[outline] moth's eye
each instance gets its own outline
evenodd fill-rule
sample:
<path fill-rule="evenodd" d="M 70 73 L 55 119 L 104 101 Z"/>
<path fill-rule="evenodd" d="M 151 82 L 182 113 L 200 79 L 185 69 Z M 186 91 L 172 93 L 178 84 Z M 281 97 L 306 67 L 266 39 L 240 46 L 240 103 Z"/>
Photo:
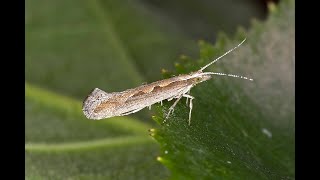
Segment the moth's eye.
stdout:
<path fill-rule="evenodd" d="M 198 77 L 196 79 L 197 82 L 201 81 L 201 79 L 202 78 Z"/>

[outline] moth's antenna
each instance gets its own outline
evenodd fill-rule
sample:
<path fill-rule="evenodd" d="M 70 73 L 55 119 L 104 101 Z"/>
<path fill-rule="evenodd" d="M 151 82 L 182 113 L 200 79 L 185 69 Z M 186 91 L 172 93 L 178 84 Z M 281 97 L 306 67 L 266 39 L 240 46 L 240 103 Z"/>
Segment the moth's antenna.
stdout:
<path fill-rule="evenodd" d="M 211 62 L 205 66 L 200 69 L 199 71 L 203 71 L 205 69 L 209 66 L 216 62 L 217 61 L 221 58 L 228 54 L 229 53 L 237 48 L 245 42 L 246 38 L 244 40 L 235 47 L 231 49 L 222 55 Z"/>
<path fill-rule="evenodd" d="M 203 72 L 205 73 L 201 73 L 200 75 L 204 75 L 208 74 L 213 75 L 228 76 L 230 77 L 241 78 L 247 80 L 253 81 L 253 79 L 243 76 L 239 75 L 229 74 L 222 73 L 210 72 Z"/>

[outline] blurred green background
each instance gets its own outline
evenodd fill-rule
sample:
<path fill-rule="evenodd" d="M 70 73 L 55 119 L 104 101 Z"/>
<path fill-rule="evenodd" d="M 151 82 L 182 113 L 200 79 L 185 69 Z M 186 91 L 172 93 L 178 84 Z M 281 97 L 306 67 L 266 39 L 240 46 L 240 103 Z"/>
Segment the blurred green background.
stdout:
<path fill-rule="evenodd" d="M 150 118 L 154 111 L 145 110 L 129 116 L 97 121 L 92 121 L 85 118 L 82 113 L 81 106 L 84 99 L 93 88 L 97 87 L 107 92 L 120 91 L 162 78 L 161 69 L 173 70 L 174 64 L 181 55 L 199 57 L 198 39 L 214 43 L 218 33 L 223 32 L 230 36 L 234 34 L 239 26 L 249 29 L 252 19 L 264 20 L 267 16 L 266 1 L 244 0 L 233 1 L 229 0 L 188 0 L 182 1 L 136 0 L 113 1 L 109 0 L 58 0 L 54 1 L 26 0 L 26 103 L 26 179 L 33 179 L 140 179 L 163 179 L 169 176 L 169 171 L 155 160 L 160 151 L 157 143 L 148 136 L 147 129 L 157 126 Z"/>

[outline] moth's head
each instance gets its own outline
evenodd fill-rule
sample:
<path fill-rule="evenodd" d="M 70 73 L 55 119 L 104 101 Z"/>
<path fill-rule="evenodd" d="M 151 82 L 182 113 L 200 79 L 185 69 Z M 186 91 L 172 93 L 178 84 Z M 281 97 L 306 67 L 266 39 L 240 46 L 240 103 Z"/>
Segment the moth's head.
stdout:
<path fill-rule="evenodd" d="M 197 84 L 208 80 L 211 79 L 211 75 L 207 74 L 203 74 L 203 72 L 202 71 L 199 71 L 195 72 L 188 74 L 190 75 L 192 80 L 194 84 Z"/>

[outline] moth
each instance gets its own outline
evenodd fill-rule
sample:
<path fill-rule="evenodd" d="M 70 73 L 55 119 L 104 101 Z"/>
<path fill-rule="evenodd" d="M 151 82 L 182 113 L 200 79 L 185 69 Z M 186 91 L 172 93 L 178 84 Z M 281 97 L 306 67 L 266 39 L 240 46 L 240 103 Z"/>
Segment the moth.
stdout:
<path fill-rule="evenodd" d="M 227 76 L 245 79 L 248 80 L 253 81 L 253 79 L 238 75 L 213 72 L 203 72 L 204 69 L 213 64 L 226 55 L 240 46 L 246 39 L 245 39 L 236 46 L 197 71 L 154 82 L 120 92 L 116 92 L 108 93 L 98 88 L 93 89 L 84 101 L 82 110 L 85 116 L 89 119 L 98 120 L 118 116 L 125 116 L 139 111 L 146 107 L 150 109 L 152 104 L 158 103 L 162 103 L 163 100 L 171 101 L 172 99 L 176 99 L 172 106 L 169 109 L 166 115 L 165 120 L 169 117 L 170 114 L 174 112 L 174 108 L 182 97 L 185 97 L 188 105 L 189 98 L 189 116 L 188 123 L 191 124 L 191 116 L 193 105 L 192 101 L 194 97 L 190 95 L 191 88 L 202 82 L 209 80 L 214 75 Z"/>

